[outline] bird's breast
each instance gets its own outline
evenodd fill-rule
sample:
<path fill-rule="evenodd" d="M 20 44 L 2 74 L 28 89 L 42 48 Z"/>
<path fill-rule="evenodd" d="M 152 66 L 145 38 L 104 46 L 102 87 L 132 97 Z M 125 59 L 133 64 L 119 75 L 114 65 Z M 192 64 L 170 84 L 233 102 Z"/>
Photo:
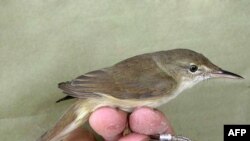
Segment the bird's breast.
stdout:
<path fill-rule="evenodd" d="M 166 103 L 175 98 L 184 90 L 193 86 L 195 84 L 192 82 L 186 81 L 182 81 L 176 88 L 164 95 L 152 97 L 141 99 L 133 98 L 135 99 L 122 99 L 114 97 L 112 95 L 100 93 L 95 93 L 98 95 L 100 95 L 101 100 L 98 101 L 101 101 L 101 104 L 96 108 L 104 106 L 118 107 L 123 110 L 128 112 L 132 112 L 135 108 L 145 106 L 149 107 L 154 108 L 158 107 Z"/>

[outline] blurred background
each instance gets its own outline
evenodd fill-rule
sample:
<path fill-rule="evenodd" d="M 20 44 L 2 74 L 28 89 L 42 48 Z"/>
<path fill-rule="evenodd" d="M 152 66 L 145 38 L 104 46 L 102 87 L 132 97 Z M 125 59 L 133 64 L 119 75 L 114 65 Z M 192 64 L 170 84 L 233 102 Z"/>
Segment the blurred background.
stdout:
<path fill-rule="evenodd" d="M 58 82 L 70 80 L 89 71 L 98 69 L 112 65 L 126 58 L 139 54 L 156 51 L 177 48 L 186 48 L 194 50 L 203 54 L 216 64 L 228 70 L 242 75 L 245 79 L 240 81 L 226 80 L 212 80 L 201 83 L 191 89 L 185 91 L 174 100 L 166 104 L 160 108 L 169 118 L 172 123 L 177 134 L 186 136 L 196 141 L 223 141 L 223 124 L 250 124 L 250 85 L 249 81 L 250 73 L 249 57 L 250 53 L 250 0 L 241 1 L 227 0 L 223 1 L 209 0 L 173 0 L 165 1 L 157 0 L 133 1 L 109 0 L 99 1 L 77 0 L 73 1 L 59 0 L 0 0 L 0 126 L 0 132 L 1 140 L 8 141 L 33 141 L 53 125 L 66 109 L 74 101 L 68 101 L 56 104 L 55 101 L 64 96 L 57 87 Z"/>

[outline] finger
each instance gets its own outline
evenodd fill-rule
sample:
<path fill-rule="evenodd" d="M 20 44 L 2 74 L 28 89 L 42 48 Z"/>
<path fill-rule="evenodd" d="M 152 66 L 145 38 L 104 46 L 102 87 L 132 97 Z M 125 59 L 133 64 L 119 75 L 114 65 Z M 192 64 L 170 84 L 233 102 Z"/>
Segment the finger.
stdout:
<path fill-rule="evenodd" d="M 149 137 L 145 135 L 133 133 L 129 134 L 119 139 L 118 141 L 149 141 Z"/>
<path fill-rule="evenodd" d="M 170 124 L 169 120 L 165 117 L 163 113 L 157 110 L 154 110 L 150 108 L 146 107 L 140 107 L 142 108 L 135 109 L 129 118 L 129 122 L 131 130 L 137 133 L 148 135 L 152 135 L 164 133 L 174 134 L 174 131 L 171 125 Z"/>
<path fill-rule="evenodd" d="M 103 107 L 96 110 L 96 111 L 92 113 L 89 119 L 89 122 L 92 128 L 106 140 L 110 141 L 114 141 L 118 139 L 121 135 L 122 132 L 126 126 L 127 120 L 127 113 L 123 112 L 123 111 L 108 107 Z"/>
<path fill-rule="evenodd" d="M 95 141 L 93 134 L 92 134 L 88 131 L 87 130 L 82 128 L 83 127 L 80 127 L 71 132 L 70 135 L 64 140 L 67 141 Z"/>

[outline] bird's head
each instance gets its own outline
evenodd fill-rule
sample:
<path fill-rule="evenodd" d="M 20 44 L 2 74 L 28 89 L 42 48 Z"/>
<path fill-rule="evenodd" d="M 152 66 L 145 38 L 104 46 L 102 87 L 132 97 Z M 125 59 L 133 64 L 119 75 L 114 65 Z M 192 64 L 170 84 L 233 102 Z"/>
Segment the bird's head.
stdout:
<path fill-rule="evenodd" d="M 163 62 L 164 63 L 169 73 L 176 79 L 180 81 L 184 81 L 189 83 L 193 85 L 203 80 L 209 79 L 212 78 L 222 78 L 239 79 L 243 79 L 243 77 L 234 73 L 224 70 L 212 63 L 211 61 L 201 54 L 187 49 L 174 49 L 176 50 L 172 50 L 165 52 L 164 56 L 164 60 L 168 60 Z"/>

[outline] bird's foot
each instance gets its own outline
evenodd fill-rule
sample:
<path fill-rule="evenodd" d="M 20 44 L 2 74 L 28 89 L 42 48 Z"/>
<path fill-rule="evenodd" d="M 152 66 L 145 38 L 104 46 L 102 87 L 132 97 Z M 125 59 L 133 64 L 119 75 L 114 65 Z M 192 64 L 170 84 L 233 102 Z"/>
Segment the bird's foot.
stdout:
<path fill-rule="evenodd" d="M 176 136 L 169 134 L 161 134 L 159 135 L 151 136 L 152 140 L 150 141 L 190 141 L 192 140 L 188 138 L 183 136 Z"/>

